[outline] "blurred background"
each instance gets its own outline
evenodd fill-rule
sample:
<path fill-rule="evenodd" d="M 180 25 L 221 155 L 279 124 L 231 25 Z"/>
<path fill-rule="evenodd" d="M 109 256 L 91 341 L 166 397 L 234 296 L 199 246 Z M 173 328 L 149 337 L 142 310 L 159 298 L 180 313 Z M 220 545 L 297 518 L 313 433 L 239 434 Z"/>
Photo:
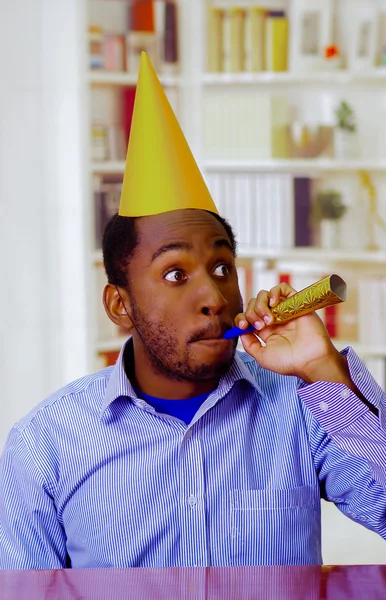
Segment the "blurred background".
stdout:
<path fill-rule="evenodd" d="M 101 237 L 106 221 L 117 211 L 131 121 L 140 51 L 147 50 L 220 211 L 232 222 L 239 241 L 238 271 L 244 298 L 284 280 L 299 289 L 335 271 L 348 282 L 347 302 L 320 312 L 338 349 L 352 345 L 384 389 L 386 383 L 386 0 L 139 0 L 1 0 L 0 9 L 0 155 L 1 359 L 0 452 L 12 424 L 52 392 L 72 379 L 114 362 L 125 337 L 105 317 L 100 299 L 105 279 L 101 259 Z M 323 543 L 325 563 L 384 563 L 386 556 L 386 542 L 340 515 L 335 507 L 323 503 Z"/>

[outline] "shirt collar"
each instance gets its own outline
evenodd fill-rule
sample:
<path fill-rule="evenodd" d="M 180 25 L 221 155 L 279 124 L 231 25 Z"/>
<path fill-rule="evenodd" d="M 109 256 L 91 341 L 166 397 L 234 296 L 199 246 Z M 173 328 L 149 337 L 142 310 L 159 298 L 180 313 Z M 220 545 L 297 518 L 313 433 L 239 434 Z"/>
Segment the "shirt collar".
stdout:
<path fill-rule="evenodd" d="M 136 394 L 132 385 L 126 374 L 124 366 L 124 362 L 123 358 L 125 349 L 128 344 L 132 345 L 132 341 L 130 338 L 122 347 L 114 367 L 113 367 L 105 392 L 101 413 L 101 417 L 102 417 L 111 404 L 119 397 L 133 398 L 137 398 Z"/>
<path fill-rule="evenodd" d="M 133 351 L 132 346 L 132 339 L 129 339 L 122 347 L 115 365 L 112 370 L 105 392 L 101 413 L 101 418 L 113 402 L 120 397 L 125 397 L 129 399 L 138 399 L 135 391 L 125 371 L 123 358 L 126 346 L 128 351 Z M 258 384 L 257 379 L 252 374 L 241 357 L 240 353 L 236 352 L 234 359 L 228 371 L 221 377 L 218 388 L 210 395 L 218 400 L 226 395 L 237 381 L 241 380 L 245 380 L 253 386 L 257 390 L 260 395 L 264 395 Z M 254 359 L 246 354 L 246 362 L 250 361 L 255 363 Z M 131 348 L 127 347 L 130 343 Z"/>
<path fill-rule="evenodd" d="M 256 376 L 252 374 L 247 365 L 248 362 L 253 363 L 255 367 L 257 364 L 254 358 L 247 354 L 236 351 L 233 361 L 228 371 L 220 380 L 217 390 L 218 396 L 220 398 L 230 391 L 236 381 L 244 380 L 248 382 L 260 395 L 264 396 L 262 389 L 260 387 Z"/>

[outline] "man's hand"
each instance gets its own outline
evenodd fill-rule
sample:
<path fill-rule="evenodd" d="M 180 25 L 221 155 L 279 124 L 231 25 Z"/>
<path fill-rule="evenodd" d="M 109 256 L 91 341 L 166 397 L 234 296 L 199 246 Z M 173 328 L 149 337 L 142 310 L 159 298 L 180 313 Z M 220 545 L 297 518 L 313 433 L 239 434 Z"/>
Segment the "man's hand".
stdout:
<path fill-rule="evenodd" d="M 251 324 L 257 329 L 256 334 L 250 333 L 240 337 L 245 350 L 258 361 L 261 366 L 281 374 L 297 376 L 309 383 L 320 380 L 344 383 L 352 388 L 352 384 L 345 358 L 338 351 L 334 346 L 322 321 L 316 313 L 302 316 L 281 324 L 273 325 L 274 317 L 270 309 L 276 306 L 279 302 L 297 293 L 292 287 L 285 283 L 281 283 L 269 291 L 263 290 L 253 299 L 249 302 L 246 311 L 238 315 L 235 320 L 237 326 L 244 330 Z M 264 347 L 256 335 L 265 343 Z"/>

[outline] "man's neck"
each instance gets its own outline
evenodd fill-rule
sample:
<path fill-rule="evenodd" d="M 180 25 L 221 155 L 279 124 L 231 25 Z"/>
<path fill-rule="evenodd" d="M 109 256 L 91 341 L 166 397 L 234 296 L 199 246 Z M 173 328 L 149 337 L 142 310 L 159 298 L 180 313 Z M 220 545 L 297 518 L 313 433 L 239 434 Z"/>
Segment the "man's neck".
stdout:
<path fill-rule="evenodd" d="M 219 378 L 213 378 L 201 380 L 182 380 L 157 372 L 153 365 L 148 364 L 144 365 L 142 359 L 135 360 L 135 354 L 132 340 L 125 345 L 123 360 L 126 375 L 134 387 L 148 395 L 159 398 L 174 400 L 180 400 L 192 398 L 212 391 L 218 386 Z"/>

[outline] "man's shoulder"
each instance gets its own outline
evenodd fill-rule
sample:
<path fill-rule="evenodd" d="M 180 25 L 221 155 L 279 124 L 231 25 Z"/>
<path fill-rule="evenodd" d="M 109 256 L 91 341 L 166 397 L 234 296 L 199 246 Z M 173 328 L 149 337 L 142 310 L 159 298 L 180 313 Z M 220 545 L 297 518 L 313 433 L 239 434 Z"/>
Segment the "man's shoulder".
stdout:
<path fill-rule="evenodd" d="M 54 418 L 58 416 L 62 417 L 77 410 L 85 410 L 89 408 L 99 409 L 102 405 L 103 400 L 107 384 L 114 367 L 107 367 L 91 374 L 86 375 L 67 384 L 50 395 L 31 410 L 15 424 L 15 428 L 21 432 L 27 429 L 35 420 Z"/>

